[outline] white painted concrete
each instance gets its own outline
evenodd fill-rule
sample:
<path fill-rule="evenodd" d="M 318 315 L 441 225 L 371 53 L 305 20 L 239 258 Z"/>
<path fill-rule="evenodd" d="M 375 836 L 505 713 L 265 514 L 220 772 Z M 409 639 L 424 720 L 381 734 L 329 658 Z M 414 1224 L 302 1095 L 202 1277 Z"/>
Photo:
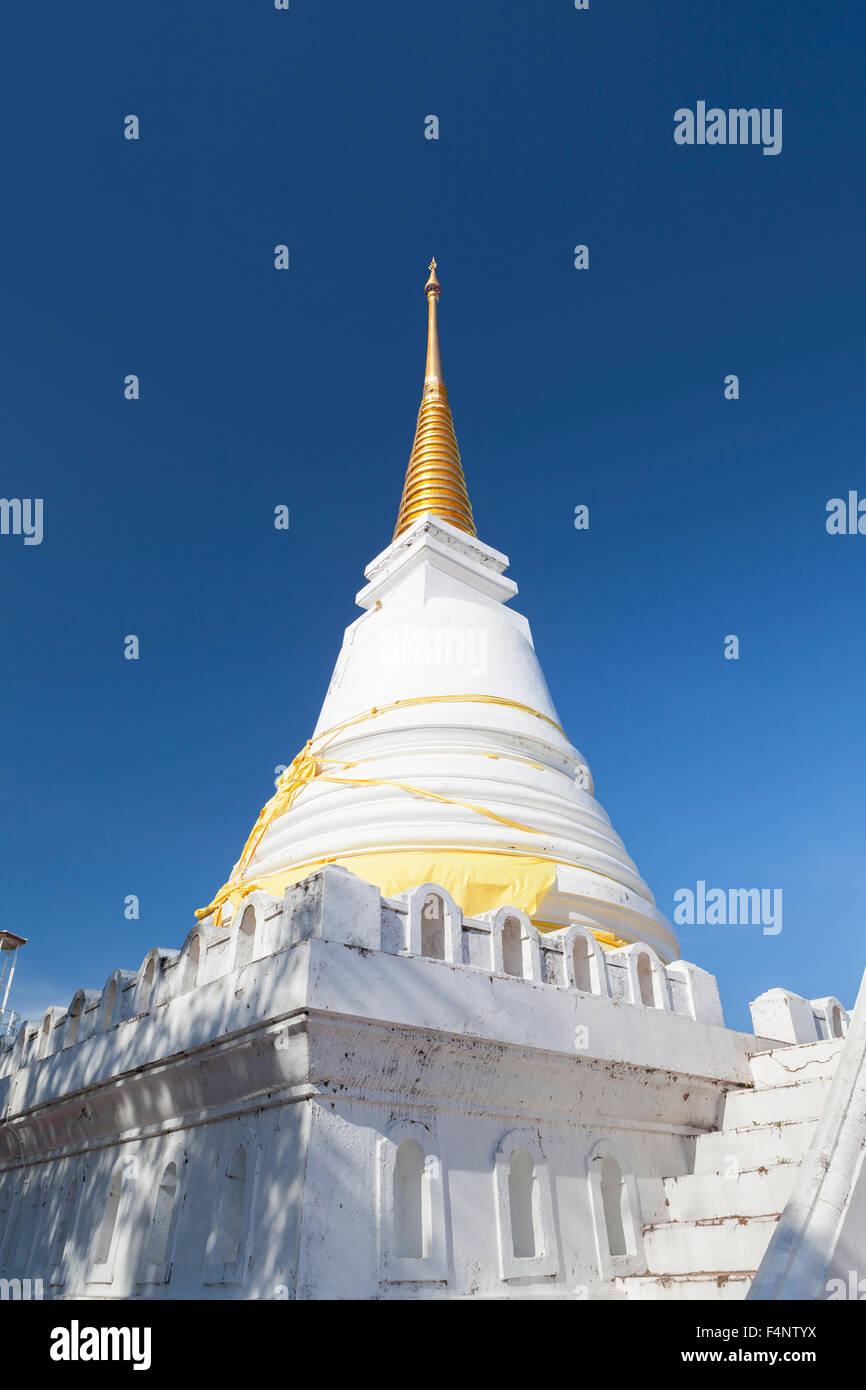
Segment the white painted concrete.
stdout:
<path fill-rule="evenodd" d="M 830 1087 L 831 1077 L 798 1081 L 791 1079 L 788 1084 L 749 1091 L 730 1092 L 726 1095 L 722 1115 L 722 1125 L 725 1130 L 745 1129 L 755 1124 L 785 1123 L 801 1120 L 816 1120 L 820 1115 Z"/>
<path fill-rule="evenodd" d="M 758 1271 L 749 1297 L 756 1300 L 791 1299 L 826 1299 L 862 1277 L 863 1256 L 866 1245 L 866 991 L 866 975 L 829 1092 L 812 1143 L 804 1159 L 774 1239 Z"/>
<path fill-rule="evenodd" d="M 753 1057 L 751 1065 L 756 1091 L 799 1084 L 816 1080 L 831 1081 L 844 1046 L 844 1039 L 835 1039 L 813 1043 L 780 1047 L 770 1047 Z"/>
<path fill-rule="evenodd" d="M 754 1086 L 727 1090 L 721 1104 L 722 1127 L 696 1137 L 691 1173 L 666 1178 L 663 1185 L 665 1208 L 662 1219 L 646 1225 L 643 1232 L 648 1269 L 647 1276 L 622 1281 L 629 1297 L 644 1299 L 693 1298 L 726 1297 L 745 1297 L 772 1240 L 782 1213 L 789 1205 L 803 1154 L 808 1150 L 826 1105 L 831 1079 L 842 1044 L 812 1043 L 754 1053 L 751 1062 Z"/>
<path fill-rule="evenodd" d="M 712 1215 L 720 1217 L 759 1216 L 781 1213 L 788 1199 L 797 1170 L 794 1164 L 777 1164 L 728 1175 L 720 1174 L 688 1175 L 665 1179 L 664 1188 L 670 1221 L 682 1221 L 706 1219 Z"/>
<path fill-rule="evenodd" d="M 728 1218 L 713 1218 L 703 1221 L 684 1221 L 647 1229 L 644 1236 L 647 1261 L 650 1271 L 668 1274 L 690 1274 L 704 1272 L 754 1271 L 762 1259 L 777 1219 L 771 1216 L 756 1216 L 749 1219 L 737 1216 Z"/>
<path fill-rule="evenodd" d="M 347 871 L 330 867 L 276 900 L 257 892 L 227 930 L 196 929 L 178 953 L 151 951 L 137 972 L 113 972 L 102 991 L 75 995 L 83 1007 L 73 1039 L 69 1013 L 53 1009 L 0 1055 L 0 1276 L 42 1278 L 52 1297 L 349 1298 L 606 1298 L 738 1296 L 760 1258 L 811 1129 L 841 1042 L 769 1050 L 767 1041 L 723 1028 L 710 976 L 651 957 L 652 1003 L 643 1002 L 632 948 L 596 955 L 580 989 L 569 961 L 582 927 L 540 936 L 524 920 L 519 958 L 502 946 L 507 912 L 472 920 L 448 904 L 439 960 L 419 953 L 418 915 L 435 884 L 389 901 Z M 752 1119 L 761 1123 L 718 1131 L 718 1116 Z M 767 1119 L 790 1106 L 799 1118 L 778 1126 Z M 784 1086 L 755 1086 L 761 1068 Z M 738 1181 L 720 1175 L 732 1161 L 741 1164 Z M 666 988 L 693 977 L 698 988 Z"/>
<path fill-rule="evenodd" d="M 701 1137 L 697 1142 L 694 1171 L 698 1174 L 722 1173 L 735 1164 L 741 1171 L 781 1162 L 799 1163 L 811 1139 L 814 1128 L 814 1121 L 794 1121 L 770 1125 L 715 1132 Z"/>
<path fill-rule="evenodd" d="M 628 1280 L 628 1297 L 635 1300 L 694 1301 L 718 1302 L 723 1301 L 739 1301 L 745 1298 L 750 1284 L 750 1276 L 722 1273 L 714 1273 L 709 1275 L 647 1276 Z"/>
<path fill-rule="evenodd" d="M 754 1027 L 757 1034 L 790 1043 L 807 1044 L 819 1039 L 827 1039 L 846 1036 L 850 1019 L 849 1014 L 834 997 L 809 1000 L 784 989 L 773 989 L 760 996 L 750 1006 Z"/>

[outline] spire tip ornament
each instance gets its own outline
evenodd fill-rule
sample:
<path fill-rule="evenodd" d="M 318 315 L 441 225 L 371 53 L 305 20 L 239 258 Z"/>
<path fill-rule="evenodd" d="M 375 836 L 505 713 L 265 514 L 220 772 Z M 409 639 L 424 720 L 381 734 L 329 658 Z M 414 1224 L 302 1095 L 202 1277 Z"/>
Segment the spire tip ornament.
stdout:
<path fill-rule="evenodd" d="M 424 389 L 395 532 L 394 540 L 423 514 L 431 513 L 473 536 L 477 534 L 468 495 L 442 369 L 437 310 L 441 287 L 436 274 L 437 264 L 434 256 L 428 268 L 430 273 L 425 288 L 428 304 L 428 334 Z"/>

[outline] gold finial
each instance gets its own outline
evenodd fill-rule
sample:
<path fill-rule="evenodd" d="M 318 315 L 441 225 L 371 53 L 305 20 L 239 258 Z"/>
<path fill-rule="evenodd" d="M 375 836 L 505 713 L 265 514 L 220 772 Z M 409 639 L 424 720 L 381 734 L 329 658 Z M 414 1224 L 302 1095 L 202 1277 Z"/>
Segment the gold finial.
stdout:
<path fill-rule="evenodd" d="M 425 289 L 428 301 L 428 334 L 424 389 L 395 532 L 394 540 L 424 513 L 432 513 L 471 535 L 476 533 L 443 375 L 439 342 L 437 309 L 441 288 L 437 276 L 435 256 L 428 267 L 430 273 Z"/>

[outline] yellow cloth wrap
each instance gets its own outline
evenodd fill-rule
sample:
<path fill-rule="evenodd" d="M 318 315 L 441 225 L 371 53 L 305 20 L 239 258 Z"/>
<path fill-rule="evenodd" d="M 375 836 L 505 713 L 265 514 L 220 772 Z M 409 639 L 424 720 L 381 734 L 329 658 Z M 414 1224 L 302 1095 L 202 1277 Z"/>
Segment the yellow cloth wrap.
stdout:
<path fill-rule="evenodd" d="M 476 805 L 457 801 L 407 784 L 369 779 L 348 779 L 325 773 L 323 764 L 335 764 L 345 770 L 357 764 L 323 757 L 324 751 L 335 737 L 344 730 L 398 709 L 426 704 L 451 703 L 475 703 L 505 706 L 527 713 L 562 732 L 556 721 L 524 704 L 504 697 L 478 694 L 457 694 L 409 698 L 396 700 L 354 716 L 310 739 L 281 776 L 274 795 L 261 810 L 230 878 L 206 907 L 195 911 L 195 916 L 200 919 L 214 914 L 215 925 L 221 925 L 221 907 L 227 901 L 238 902 L 238 889 L 244 897 L 266 879 L 251 884 L 244 880 L 244 873 L 269 825 L 292 806 L 299 793 L 313 778 L 352 785 L 389 785 L 412 794 L 463 807 L 517 830 L 533 830 Z M 282 876 L 272 875 L 276 883 Z M 333 859 L 316 862 L 339 862 Z"/>
<path fill-rule="evenodd" d="M 395 781 L 341 776 L 325 767 L 347 771 L 358 764 L 322 756 L 332 739 L 345 729 L 401 707 L 432 703 L 487 703 L 511 707 L 534 716 L 562 732 L 555 720 L 507 697 L 476 695 L 411 697 L 363 712 L 309 741 L 281 776 L 274 795 L 262 808 L 230 878 L 207 906 L 194 912 L 200 920 L 213 914 L 215 926 L 222 925 L 222 906 L 228 902 L 236 908 L 253 891 L 262 890 L 276 897 L 329 862 L 345 868 L 378 887 L 383 896 L 392 896 L 425 882 L 436 883 L 447 890 L 468 917 L 504 906 L 516 906 L 532 918 L 555 881 L 556 869 L 554 862 L 528 855 L 459 849 L 391 849 L 323 858 L 268 875 L 246 880 L 244 875 L 268 826 L 293 805 L 297 797 L 312 779 L 350 786 L 390 786 L 415 796 L 461 807 L 518 831 L 539 832 L 476 804 L 457 800 L 412 785 Z M 617 936 L 597 929 L 594 934 L 607 949 L 627 944 Z M 539 931 L 559 930 L 560 924 L 538 922 Z"/>
<path fill-rule="evenodd" d="M 389 897 L 425 882 L 435 883 L 446 890 L 468 917 L 506 905 L 518 907 L 532 917 L 556 878 L 555 864 L 525 856 L 477 852 L 418 849 L 379 854 L 351 856 L 336 862 L 378 887 L 384 896 Z"/>
<path fill-rule="evenodd" d="M 237 907 L 250 892 L 259 889 L 279 898 L 287 887 L 311 875 L 325 864 L 335 864 L 376 885 L 384 896 L 389 897 L 426 882 L 434 883 L 446 889 L 468 917 L 506 905 L 518 907 L 531 917 L 555 880 L 556 868 L 553 862 L 526 856 L 461 850 L 413 849 L 354 854 L 317 861 L 249 881 L 228 885 L 219 896 Z"/>
<path fill-rule="evenodd" d="M 222 903 L 231 902 L 236 909 L 251 892 L 261 890 L 279 899 L 288 887 L 310 876 L 327 864 L 335 864 L 374 884 L 386 898 L 425 883 L 434 883 L 446 889 L 468 917 L 504 906 L 516 906 L 533 918 L 556 876 L 556 865 L 551 861 L 513 854 L 466 850 L 419 849 L 391 850 L 321 859 L 267 876 L 226 886 L 219 896 L 221 901 L 216 914 L 220 918 Z M 593 934 L 606 950 L 628 944 L 615 934 L 593 928 Z M 543 933 L 562 929 L 562 923 L 535 921 L 536 928 Z"/>

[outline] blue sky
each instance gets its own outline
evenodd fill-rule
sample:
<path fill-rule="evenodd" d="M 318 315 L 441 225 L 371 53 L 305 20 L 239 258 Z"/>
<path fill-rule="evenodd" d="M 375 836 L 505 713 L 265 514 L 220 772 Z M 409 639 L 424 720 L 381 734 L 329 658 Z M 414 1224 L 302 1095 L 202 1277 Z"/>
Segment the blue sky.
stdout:
<path fill-rule="evenodd" d="M 784 927 L 682 927 L 682 954 L 718 974 L 729 1024 L 748 1027 L 747 1001 L 774 984 L 851 1004 L 864 962 L 859 875 L 866 832 L 863 601 L 866 536 L 828 536 L 826 500 L 865 487 L 863 248 L 866 13 L 850 0 L 826 12 L 803 0 L 674 0 L 662 7 L 625 0 L 528 0 L 523 5 L 296 0 L 282 13 L 265 0 L 71 5 L 53 0 L 6 16 L 0 77 L 3 201 L 0 313 L 4 327 L 2 496 L 44 498 L 44 543 L 0 535 L 3 747 L 1 801 L 5 924 L 27 936 L 14 1002 L 30 1016 L 139 962 L 150 946 L 177 946 L 236 858 L 274 777 L 311 733 L 366 563 L 390 541 L 423 380 L 426 263 L 438 257 L 445 371 L 480 536 L 507 553 L 562 722 L 592 766 L 598 795 L 667 916 L 681 886 L 782 888 Z M 674 144 L 674 111 L 697 103 L 783 109 L 783 151 Z M 125 374 L 141 376 L 141 400 L 123 400 Z M 125 634 L 140 635 L 141 660 L 123 660 Z M 275 244 L 290 246 L 291 270 L 273 270 Z M 126 114 L 140 116 L 140 141 L 122 138 Z M 590 246 L 590 270 L 573 269 L 575 244 Z M 290 507 L 290 531 L 273 530 L 275 505 Z M 723 659 L 726 634 L 740 636 L 740 661 Z M 576 504 L 590 505 L 590 530 L 574 530 Z M 723 399 L 726 374 L 739 375 L 740 400 Z M 440 117 L 439 141 L 423 138 L 428 114 Z M 124 897 L 135 893 L 142 915 L 125 920 Z"/>

